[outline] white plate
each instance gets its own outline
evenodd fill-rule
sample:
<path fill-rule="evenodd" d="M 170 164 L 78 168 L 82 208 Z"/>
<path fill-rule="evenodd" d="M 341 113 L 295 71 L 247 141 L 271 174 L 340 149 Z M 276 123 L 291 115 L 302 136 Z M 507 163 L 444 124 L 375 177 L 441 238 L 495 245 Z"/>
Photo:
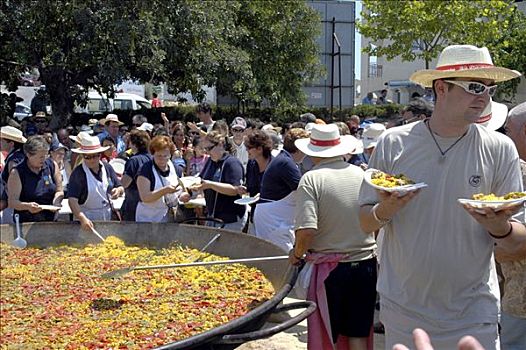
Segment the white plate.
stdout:
<path fill-rule="evenodd" d="M 235 200 L 234 203 L 240 205 L 247 205 L 255 203 L 260 200 L 259 196 L 254 196 L 256 197 L 245 197 Z"/>
<path fill-rule="evenodd" d="M 190 207 L 205 207 L 206 205 L 206 203 L 205 198 L 201 197 L 199 198 L 190 199 L 187 203 L 185 203 L 179 202 L 180 205 L 182 205 Z"/>
<path fill-rule="evenodd" d="M 466 204 L 471 207 L 476 209 L 489 208 L 493 209 L 494 211 L 498 211 L 509 208 L 509 207 L 513 207 L 519 204 L 526 202 L 526 197 L 522 197 L 522 198 L 506 200 L 502 201 L 485 201 L 469 199 L 457 199 L 460 204 Z M 485 212 L 479 211 L 481 214 Z"/>
<path fill-rule="evenodd" d="M 371 182 L 371 177 L 373 173 L 379 171 L 379 170 L 371 168 L 365 171 L 364 179 L 366 183 L 375 188 L 381 190 L 388 192 L 397 192 L 401 194 L 405 194 L 409 192 L 414 191 L 420 188 L 424 188 L 428 186 L 428 185 L 422 182 L 420 183 L 413 184 L 388 188 L 386 187 L 379 186 Z"/>
<path fill-rule="evenodd" d="M 180 182 L 183 184 L 184 188 L 188 188 L 193 186 L 196 185 L 201 184 L 201 179 L 200 177 L 190 176 L 185 176 L 180 178 Z"/>
<path fill-rule="evenodd" d="M 58 211 L 62 208 L 61 207 L 50 205 L 39 205 L 39 207 L 43 210 L 54 211 Z"/>

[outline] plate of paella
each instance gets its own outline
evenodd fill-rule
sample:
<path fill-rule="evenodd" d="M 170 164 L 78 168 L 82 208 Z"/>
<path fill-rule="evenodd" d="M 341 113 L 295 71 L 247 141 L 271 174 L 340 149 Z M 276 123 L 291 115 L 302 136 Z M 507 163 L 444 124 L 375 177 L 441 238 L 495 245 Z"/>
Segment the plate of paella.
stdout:
<path fill-rule="evenodd" d="M 401 194 L 405 194 L 409 192 L 414 191 L 418 189 L 427 187 L 427 184 L 423 182 L 418 183 L 411 179 L 407 176 L 403 174 L 399 174 L 395 175 L 386 173 L 382 171 L 375 169 L 371 168 L 366 170 L 364 180 L 371 186 L 377 189 L 389 192 L 397 192 Z"/>
<path fill-rule="evenodd" d="M 526 192 L 511 192 L 501 196 L 496 195 L 492 193 L 488 194 L 483 194 L 481 193 L 473 195 L 471 199 L 467 199 L 459 198 L 458 203 L 465 204 L 475 209 L 490 208 L 496 211 L 498 211 L 517 206 L 526 203 Z"/>

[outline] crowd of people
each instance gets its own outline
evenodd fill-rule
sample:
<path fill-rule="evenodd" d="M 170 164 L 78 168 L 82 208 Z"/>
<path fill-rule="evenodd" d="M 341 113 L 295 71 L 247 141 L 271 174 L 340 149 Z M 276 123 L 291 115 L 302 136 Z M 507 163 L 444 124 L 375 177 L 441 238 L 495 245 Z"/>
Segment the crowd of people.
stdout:
<path fill-rule="evenodd" d="M 46 130 L 47 116 L 39 111 L 33 119 L 36 135 L 30 136 L 11 126 L 1 127 L 1 151 L 6 153 L 2 167 L 2 220 L 9 223 L 16 212 L 22 222 L 57 220 L 56 212 L 43 209 L 47 206 L 59 207 L 66 197 L 74 217 L 87 230 L 93 230 L 95 221 L 118 220 L 142 222 L 169 222 L 189 216 L 205 217 L 220 221 L 226 229 L 247 233 L 274 243 L 289 253 L 291 265 L 303 265 L 297 287 L 319 306 L 308 322 L 308 349 L 371 349 L 374 310 L 379 293 L 380 315 L 386 336 L 386 350 L 413 344 L 412 331 L 416 329 L 417 348 L 453 349 L 465 334 L 473 349 L 514 349 L 526 349 L 526 214 L 522 204 L 498 211 L 458 205 L 457 200 L 477 194 L 522 192 L 526 173 L 526 101 L 509 111 L 491 99 L 499 82 L 519 77 L 521 73 L 493 65 L 488 49 L 465 45 L 448 46 L 441 54 L 436 68 L 413 73 L 411 80 L 433 91 L 434 103 L 416 97 L 401 112 L 401 119 L 393 123 L 366 123 L 357 116 L 349 116 L 345 121 L 328 124 L 311 113 L 302 114 L 294 124 L 278 125 L 237 117 L 229 124 L 222 120 L 214 120 L 211 105 L 202 102 L 195 110 L 199 123 L 170 121 L 162 114 L 163 124 L 152 125 L 142 114 L 133 116 L 130 132 L 114 113 L 79 128 L 76 132 L 64 128 L 53 133 Z M 364 183 L 365 170 L 372 167 L 390 174 L 404 174 L 428 187 L 403 193 L 378 190 Z M 495 256 L 501 268 L 501 290 L 497 278 Z M 114 207 L 114 199 L 125 196 L 121 209 Z M 198 197 L 206 204 L 186 206 Z M 243 197 L 254 199 L 248 204 L 238 204 Z M 190 185 L 184 186 L 183 178 L 193 177 Z"/>

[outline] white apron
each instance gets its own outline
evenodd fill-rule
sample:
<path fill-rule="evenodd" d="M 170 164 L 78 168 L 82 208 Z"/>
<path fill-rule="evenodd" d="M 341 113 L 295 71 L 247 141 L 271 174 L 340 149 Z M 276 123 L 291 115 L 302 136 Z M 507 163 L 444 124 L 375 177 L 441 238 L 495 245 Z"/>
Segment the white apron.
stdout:
<path fill-rule="evenodd" d="M 294 231 L 295 203 L 296 192 L 295 190 L 281 200 L 261 203 L 258 203 L 254 214 L 255 236 L 272 242 L 282 248 L 288 253 L 293 247 L 295 238 Z"/>
<path fill-rule="evenodd" d="M 101 168 L 102 177 L 102 181 L 98 181 L 84 162 L 81 164 L 86 175 L 88 194 L 87 198 L 84 204 L 80 205 L 81 210 L 89 220 L 103 221 L 107 221 L 111 220 L 111 208 L 107 194 L 107 190 L 109 186 L 109 182 L 107 172 L 102 162 L 98 162 Z"/>
<path fill-rule="evenodd" d="M 170 216 L 169 207 L 170 209 L 177 205 L 179 196 L 182 190 L 179 190 L 178 192 L 171 194 L 164 195 L 155 202 L 146 203 L 141 201 L 138 202 L 136 212 L 136 222 L 167 222 Z M 171 161 L 168 161 L 169 171 L 168 177 L 164 177 L 160 175 L 152 163 L 152 170 L 155 178 L 154 191 L 158 190 L 163 187 L 170 184 L 173 185 L 178 185 L 178 178 L 174 167 Z"/>

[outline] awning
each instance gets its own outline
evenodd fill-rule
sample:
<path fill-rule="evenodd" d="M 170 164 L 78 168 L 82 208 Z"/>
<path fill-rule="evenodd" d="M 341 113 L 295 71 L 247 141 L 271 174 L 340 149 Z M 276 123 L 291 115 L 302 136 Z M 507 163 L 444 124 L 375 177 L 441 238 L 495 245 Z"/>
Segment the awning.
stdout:
<path fill-rule="evenodd" d="M 411 80 L 391 80 L 389 81 L 388 81 L 387 85 L 389 88 L 402 87 L 419 87 L 419 85 L 410 81 Z"/>

